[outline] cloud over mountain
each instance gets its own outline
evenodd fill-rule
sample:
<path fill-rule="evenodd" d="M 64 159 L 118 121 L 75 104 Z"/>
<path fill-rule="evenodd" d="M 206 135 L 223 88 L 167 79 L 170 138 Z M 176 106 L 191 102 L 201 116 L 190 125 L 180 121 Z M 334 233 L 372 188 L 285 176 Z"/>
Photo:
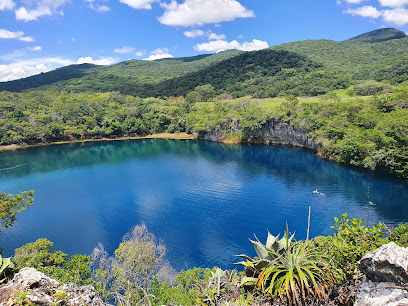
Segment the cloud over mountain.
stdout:
<path fill-rule="evenodd" d="M 172 0 L 170 4 L 166 4 L 162 3 L 161 6 L 165 8 L 164 14 L 158 18 L 161 23 L 170 26 L 189 26 L 220 23 L 226 21 L 232 21 L 238 18 L 246 18 L 255 16 L 254 12 L 241 5 L 241 3 L 235 0 L 186 0 L 181 4 L 174 0 Z"/>

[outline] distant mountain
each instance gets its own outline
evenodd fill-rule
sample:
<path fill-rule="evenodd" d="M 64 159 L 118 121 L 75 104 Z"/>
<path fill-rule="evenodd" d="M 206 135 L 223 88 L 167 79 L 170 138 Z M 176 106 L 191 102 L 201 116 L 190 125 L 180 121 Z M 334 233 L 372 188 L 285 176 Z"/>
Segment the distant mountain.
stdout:
<path fill-rule="evenodd" d="M 311 40 L 294 42 L 273 47 L 272 50 L 283 50 L 300 54 L 340 74 L 348 75 L 355 80 L 361 80 L 374 79 L 378 81 L 387 80 L 394 84 L 400 83 L 408 78 L 401 77 L 400 71 L 408 73 L 408 38 L 406 35 L 404 38 L 388 40 L 374 43 L 374 42 L 365 43 L 357 40 L 347 40 L 342 42 L 338 42 L 329 40 Z M 386 74 L 381 73 L 386 70 Z"/>
<path fill-rule="evenodd" d="M 42 86 L 46 84 L 50 84 L 55 83 L 60 81 L 69 80 L 75 78 L 80 78 L 93 72 L 98 66 L 91 64 L 80 64 L 78 65 L 72 65 L 66 66 L 44 73 L 13 81 L 5 82 L 0 82 L 0 91 L 5 91 L 20 92 L 24 90 L 30 89 Z"/>
<path fill-rule="evenodd" d="M 26 90 L 42 87 L 54 87 L 50 85 L 63 81 L 77 80 L 83 77 L 100 79 L 117 79 L 123 77 L 128 77 L 143 83 L 150 83 L 166 79 L 183 75 L 200 70 L 208 66 L 222 61 L 243 53 L 243 51 L 235 50 L 227 50 L 229 51 L 220 52 L 216 54 L 208 54 L 191 57 L 164 59 L 154 61 L 136 60 L 130 60 L 116 64 L 107 66 L 102 66 L 90 64 L 72 65 L 63 67 L 44 73 L 17 80 L 6 82 L 0 82 L 0 91 L 5 91 L 20 92 Z"/>
<path fill-rule="evenodd" d="M 402 31 L 392 28 L 382 28 L 384 29 L 380 29 L 368 32 L 357 36 L 347 40 L 345 40 L 351 42 L 368 43 L 374 43 L 404 38 L 408 36 Z"/>
<path fill-rule="evenodd" d="M 233 50 L 190 57 L 164 59 L 153 61 L 131 60 L 108 66 L 97 66 L 88 64 L 63 67 L 46 73 L 15 81 L 0 83 L 0 91 L 10 91 L 45 90 L 50 89 L 80 92 L 102 92 L 119 91 L 120 93 L 143 97 L 156 96 L 185 95 L 199 85 L 212 84 L 218 93 L 226 92 L 235 96 L 250 95 L 261 98 L 292 94 L 301 95 L 319 95 L 335 89 L 342 89 L 357 81 L 374 79 L 378 81 L 387 80 L 395 85 L 408 79 L 408 38 L 405 33 L 394 29 L 381 29 L 360 35 L 345 41 L 339 42 L 328 40 L 311 40 L 294 42 L 273 47 L 265 50 L 249 52 Z"/>

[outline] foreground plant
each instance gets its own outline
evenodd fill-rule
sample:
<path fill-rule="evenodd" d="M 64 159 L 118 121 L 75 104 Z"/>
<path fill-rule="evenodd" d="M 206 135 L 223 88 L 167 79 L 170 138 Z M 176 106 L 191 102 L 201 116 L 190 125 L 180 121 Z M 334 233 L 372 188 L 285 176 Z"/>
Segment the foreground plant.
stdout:
<path fill-rule="evenodd" d="M 300 242 L 292 243 L 293 235 L 290 238 L 287 230 L 284 236 L 281 240 L 269 233 L 266 245 L 264 245 L 258 241 L 253 243 L 258 256 L 253 259 L 245 255 L 238 255 L 247 261 L 238 263 L 244 266 L 253 273 L 253 277 L 246 277 L 242 279 L 241 285 L 259 288 L 267 295 L 273 298 L 278 296 L 284 302 L 294 303 L 299 305 L 305 302 L 308 297 L 322 301 L 327 300 L 329 290 L 334 283 L 334 279 L 329 266 L 329 258 L 320 251 L 312 248 L 312 241 Z"/>
<path fill-rule="evenodd" d="M 359 273 L 355 263 L 369 252 L 374 251 L 382 245 L 387 243 L 386 233 L 388 229 L 383 223 L 374 224 L 372 227 L 367 226 L 365 221 L 360 218 L 349 217 L 347 213 L 343 213 L 339 218 L 335 217 L 335 225 L 331 227 L 331 228 L 337 231 L 331 237 L 327 237 L 326 246 L 333 256 L 337 266 L 341 268 L 347 277 L 351 274 L 358 278 Z"/>
<path fill-rule="evenodd" d="M 271 265 L 275 260 L 281 256 L 291 247 L 294 236 L 289 237 L 288 226 L 283 238 L 279 239 L 280 233 L 276 236 L 271 235 L 268 231 L 267 241 L 265 245 L 260 242 L 256 237 L 257 241 L 250 240 L 254 247 L 258 257 L 252 259 L 246 255 L 236 255 L 239 257 L 246 259 L 246 262 L 242 262 L 238 263 L 245 267 L 247 276 L 252 276 L 252 278 L 258 276 L 261 270 Z M 248 283 L 249 281 L 251 278 L 248 278 Z"/>
<path fill-rule="evenodd" d="M 12 263 L 11 258 L 2 258 L 1 254 L 0 256 L 0 284 L 7 280 L 8 279 L 7 274 L 10 270 L 14 268 L 14 264 Z"/>

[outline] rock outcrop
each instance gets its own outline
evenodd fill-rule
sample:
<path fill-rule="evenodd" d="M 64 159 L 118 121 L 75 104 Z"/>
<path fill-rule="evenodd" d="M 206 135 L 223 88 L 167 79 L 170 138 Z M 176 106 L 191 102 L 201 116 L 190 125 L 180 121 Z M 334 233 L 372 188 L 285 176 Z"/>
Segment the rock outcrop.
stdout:
<path fill-rule="evenodd" d="M 308 133 L 301 129 L 283 122 L 272 120 L 263 125 L 258 132 L 255 132 L 254 135 L 245 140 L 248 143 L 256 143 L 284 145 L 311 149 L 317 151 L 321 148 L 320 144 L 310 137 Z M 225 130 L 219 129 L 200 133 L 197 135 L 198 139 L 216 142 L 222 142 L 227 134 Z M 235 123 L 234 127 L 228 132 L 233 133 L 238 132 L 239 128 Z"/>
<path fill-rule="evenodd" d="M 312 149 L 317 151 L 321 148 L 320 144 L 319 144 L 310 137 L 308 133 L 300 129 L 295 126 L 280 122 L 270 121 L 272 122 L 267 123 L 261 128 L 259 137 L 262 143 L 271 144 L 276 144 L 287 145 L 306 148 Z"/>
<path fill-rule="evenodd" d="M 365 279 L 359 286 L 356 298 L 355 305 L 360 306 L 380 306 L 385 305 L 394 306 L 401 305 L 408 305 L 408 248 L 399 247 L 396 243 L 391 242 L 382 246 L 377 250 L 366 255 L 358 262 L 358 266 L 361 272 L 365 274 Z"/>
<path fill-rule="evenodd" d="M 13 279 L 6 284 L 0 287 L 0 305 L 13 305 L 17 303 L 23 301 L 27 303 L 30 302 L 36 305 L 67 305 L 72 306 L 95 305 L 107 305 L 98 298 L 95 289 L 91 286 L 78 286 L 71 284 L 60 285 L 56 280 L 50 278 L 33 268 L 23 268 L 15 275 Z"/>

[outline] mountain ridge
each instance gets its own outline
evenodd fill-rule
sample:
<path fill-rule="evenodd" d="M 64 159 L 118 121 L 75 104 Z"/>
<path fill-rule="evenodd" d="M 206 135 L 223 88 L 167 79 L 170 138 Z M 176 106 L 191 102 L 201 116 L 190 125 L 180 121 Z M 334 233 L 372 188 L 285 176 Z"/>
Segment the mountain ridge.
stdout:
<path fill-rule="evenodd" d="M 337 89 L 342 89 L 356 82 L 367 80 L 383 81 L 385 79 L 395 85 L 408 79 L 408 73 L 404 72 L 408 67 L 408 36 L 401 31 L 391 28 L 368 32 L 340 42 L 325 39 L 298 41 L 272 47 L 263 50 L 247 52 L 235 50 L 230 50 L 212 54 L 205 54 L 189 57 L 163 59 L 154 61 L 130 60 L 107 66 L 98 66 L 89 64 L 65 66 L 46 73 L 18 80 L 0 83 L 0 91 L 20 92 L 30 90 L 44 90 L 51 89 L 80 92 L 89 91 L 94 92 L 113 91 L 142 97 L 155 96 L 185 95 L 196 87 L 207 83 L 213 85 L 218 93 L 225 92 L 236 96 L 249 95 L 263 97 L 291 94 L 306 95 L 319 95 Z M 282 65 L 281 70 L 276 70 L 282 59 L 295 64 L 300 57 L 305 58 L 301 67 Z M 298 88 L 291 87 L 290 82 L 295 83 Z M 267 61 L 269 68 L 263 64 L 262 60 Z M 291 54 L 281 53 L 272 55 L 273 52 L 284 52 Z M 269 70 L 274 71 L 274 75 L 270 75 Z"/>

